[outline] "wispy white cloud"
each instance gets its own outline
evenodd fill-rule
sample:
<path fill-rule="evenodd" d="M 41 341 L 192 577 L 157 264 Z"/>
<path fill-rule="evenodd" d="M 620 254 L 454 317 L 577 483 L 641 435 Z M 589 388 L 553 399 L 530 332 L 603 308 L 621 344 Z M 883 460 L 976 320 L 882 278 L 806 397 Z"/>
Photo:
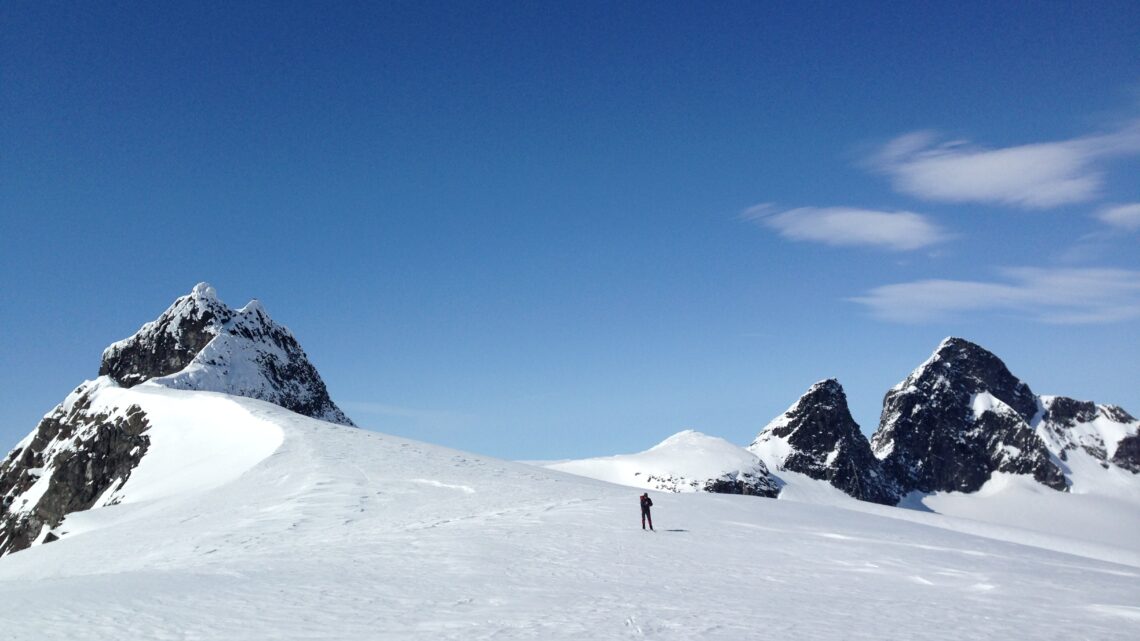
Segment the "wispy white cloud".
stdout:
<path fill-rule="evenodd" d="M 959 141 L 938 143 L 936 135 L 930 132 L 915 132 L 895 138 L 869 160 L 871 167 L 888 175 L 897 191 L 931 201 L 994 203 L 1030 209 L 1040 209 L 1092 200 L 1100 194 L 1103 182 L 1100 166 L 1108 157 L 1140 154 L 1140 120 L 1112 133 L 1066 140 L 990 149 Z"/>
<path fill-rule="evenodd" d="M 1003 269 L 1001 281 L 989 282 L 935 279 L 880 286 L 853 300 L 868 307 L 873 315 L 884 320 L 907 323 L 922 323 L 954 319 L 970 313 L 1003 312 L 1016 314 L 1035 321 L 1060 324 L 1086 324 L 1119 322 L 1140 318 L 1140 272 L 1118 269 L 1038 268 Z"/>
<path fill-rule="evenodd" d="M 1097 214 L 1097 218 L 1110 226 L 1128 231 L 1135 231 L 1140 230 L 1140 203 L 1132 203 L 1107 207 L 1100 210 Z"/>
<path fill-rule="evenodd" d="M 782 211 L 769 204 L 761 204 L 750 208 L 741 214 L 744 218 L 775 230 L 783 237 L 799 241 L 817 242 L 834 246 L 869 246 L 898 251 L 915 250 L 948 240 L 950 235 L 923 215 L 906 211 L 890 212 L 844 207 L 803 207 Z"/>

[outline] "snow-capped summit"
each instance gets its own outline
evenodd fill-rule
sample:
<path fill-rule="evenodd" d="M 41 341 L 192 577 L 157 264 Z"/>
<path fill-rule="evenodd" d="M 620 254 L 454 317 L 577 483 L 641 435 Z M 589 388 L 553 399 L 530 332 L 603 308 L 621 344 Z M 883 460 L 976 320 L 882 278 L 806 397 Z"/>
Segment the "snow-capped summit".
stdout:
<path fill-rule="evenodd" d="M 104 349 L 99 378 L 80 385 L 0 462 L 0 555 L 54 539 L 54 530 L 69 513 L 117 503 L 125 498 L 122 489 L 147 456 L 152 444 L 151 416 L 136 402 L 121 400 L 128 387 L 153 392 L 158 388 L 215 392 L 263 400 L 306 416 L 349 426 L 353 424 L 331 400 L 322 380 L 289 330 L 273 321 L 256 300 L 235 311 L 220 301 L 213 287 L 201 282 L 132 336 Z M 248 451 L 228 451 L 224 433 L 200 457 L 218 460 L 244 456 Z M 209 405 L 212 401 L 203 396 L 198 405 Z"/>
<path fill-rule="evenodd" d="M 649 449 L 640 453 L 562 462 L 546 466 L 553 469 L 634 487 L 673 492 L 706 492 L 774 497 L 779 493 L 778 484 L 771 477 L 765 464 L 752 453 L 723 439 L 691 430 L 685 430 L 671 436 Z"/>
<path fill-rule="evenodd" d="M 879 427 L 872 439 L 872 450 L 882 462 L 884 471 L 896 481 L 904 493 L 915 490 L 924 492 L 945 491 L 973 492 L 981 488 L 995 471 L 1031 475 L 1040 483 L 1061 491 L 1067 488 L 1065 478 L 1031 424 L 1038 410 L 1038 399 L 1027 385 L 1012 374 L 998 357 L 987 350 L 962 338 L 945 338 L 931 357 L 886 394 Z"/>
<path fill-rule="evenodd" d="M 861 500 L 893 505 L 899 498 L 893 483 L 882 472 L 879 461 L 873 455 L 868 441 L 850 414 L 844 389 L 834 378 L 816 383 L 784 413 L 771 421 L 760 433 L 748 449 L 777 471 L 794 471 L 827 482 L 846 493 Z"/>
<path fill-rule="evenodd" d="M 121 386 L 130 387 L 146 381 L 177 389 L 215 391 L 268 401 L 304 415 L 346 425 L 354 424 L 330 399 L 325 384 L 290 331 L 272 320 L 256 299 L 236 311 L 220 301 L 214 288 L 206 283 L 198 283 L 188 295 L 180 297 L 155 320 L 145 324 L 131 337 L 114 343 L 104 350 L 99 373 L 110 377 Z"/>

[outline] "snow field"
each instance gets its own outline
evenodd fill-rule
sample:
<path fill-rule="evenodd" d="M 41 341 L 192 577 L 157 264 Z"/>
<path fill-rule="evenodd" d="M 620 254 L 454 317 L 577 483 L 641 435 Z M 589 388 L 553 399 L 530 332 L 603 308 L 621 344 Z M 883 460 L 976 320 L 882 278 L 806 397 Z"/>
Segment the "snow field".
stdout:
<path fill-rule="evenodd" d="M 1 631 L 11 639 L 337 639 L 824 639 L 1134 639 L 1140 569 L 958 532 L 953 519 L 903 510 L 944 527 L 884 516 L 880 513 L 796 501 L 702 494 L 653 494 L 656 533 L 641 531 L 635 489 L 308 419 L 259 401 L 157 388 L 121 391 L 160 422 L 186 416 L 175 404 L 217 399 L 231 405 L 226 423 L 235 447 L 265 455 L 222 484 L 188 484 L 67 518 L 62 531 L 87 517 L 88 525 L 54 542 L 0 559 Z M 154 439 L 155 454 L 159 449 L 209 447 Z M 123 493 L 144 492 L 145 476 L 132 476 Z M 282 437 L 267 454 L 273 431 Z"/>

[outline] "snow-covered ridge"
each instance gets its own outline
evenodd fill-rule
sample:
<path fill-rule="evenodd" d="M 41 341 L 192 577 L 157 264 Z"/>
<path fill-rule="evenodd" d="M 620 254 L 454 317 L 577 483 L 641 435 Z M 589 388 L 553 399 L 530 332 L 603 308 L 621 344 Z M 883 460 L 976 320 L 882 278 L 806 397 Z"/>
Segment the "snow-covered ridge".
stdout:
<path fill-rule="evenodd" d="M 628 486 L 674 492 L 708 492 L 776 496 L 778 488 L 764 463 L 752 453 L 723 439 L 706 435 L 693 430 L 683 430 L 642 453 L 577 460 L 547 465 L 548 468 Z"/>
<path fill-rule="evenodd" d="M 1044 395 L 1040 397 L 1042 411 L 1035 424 L 1039 432 L 1057 455 L 1064 456 L 1069 451 L 1079 447 L 1088 453 L 1103 460 L 1113 459 L 1119 444 L 1124 438 L 1137 433 L 1140 428 L 1140 421 L 1130 415 L 1120 407 L 1112 405 L 1100 405 L 1087 401 L 1078 401 L 1067 397 Z"/>

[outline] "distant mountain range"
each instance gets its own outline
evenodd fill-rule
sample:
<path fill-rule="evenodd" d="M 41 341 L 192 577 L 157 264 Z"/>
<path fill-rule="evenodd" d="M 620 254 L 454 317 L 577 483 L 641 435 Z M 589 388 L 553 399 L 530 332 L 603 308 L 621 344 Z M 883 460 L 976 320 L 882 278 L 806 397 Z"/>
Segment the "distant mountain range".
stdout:
<path fill-rule="evenodd" d="M 783 486 L 782 473 L 789 472 L 827 483 L 859 500 L 894 506 L 911 493 L 977 492 L 996 474 L 1021 475 L 1060 493 L 1098 484 L 1098 474 L 1131 474 L 1140 492 L 1140 421 L 1121 408 L 1058 396 L 1039 396 L 1013 374 L 997 356 L 971 341 L 953 337 L 945 339 L 928 359 L 885 394 L 879 427 L 869 441 L 850 414 L 844 389 L 834 378 L 813 384 L 788 410 L 768 423 L 745 450 L 754 457 L 742 463 L 741 448 L 720 439 L 685 431 L 640 454 L 564 462 L 550 467 L 634 486 L 677 491 L 706 491 L 771 495 L 716 481 L 748 473 L 753 485 L 766 474 L 773 487 Z M 682 483 L 663 483 L 661 479 L 685 479 Z"/>

